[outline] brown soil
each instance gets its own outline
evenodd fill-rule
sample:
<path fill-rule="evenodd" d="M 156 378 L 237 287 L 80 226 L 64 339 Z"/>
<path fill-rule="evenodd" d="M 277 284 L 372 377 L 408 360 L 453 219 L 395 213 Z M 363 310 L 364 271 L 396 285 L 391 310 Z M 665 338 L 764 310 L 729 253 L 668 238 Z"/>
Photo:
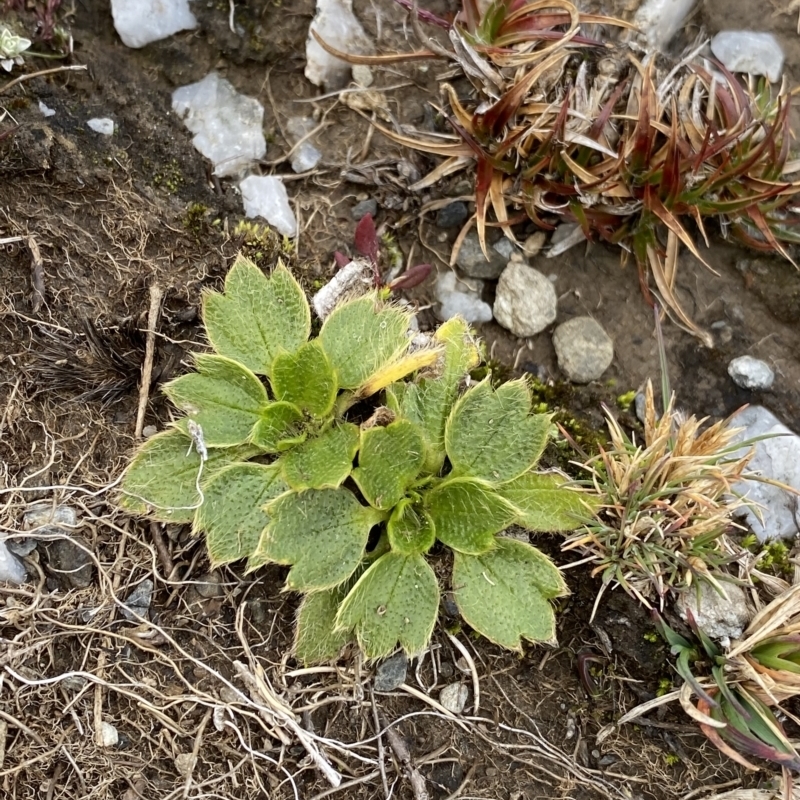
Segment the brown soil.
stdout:
<path fill-rule="evenodd" d="M 87 72 L 64 72 L 1 88 L 0 237 L 31 237 L 0 249 L 0 525 L 20 539 L 24 512 L 41 499 L 71 505 L 79 514 L 78 536 L 93 579 L 79 589 L 45 546 L 27 557 L 34 583 L 0 593 L 0 795 L 17 800 L 172 800 L 176 798 L 366 798 L 414 795 L 392 754 L 385 725 L 400 733 L 434 798 L 641 798 L 647 800 L 700 797 L 715 786 L 756 786 L 772 776 L 745 774 L 720 755 L 677 709 L 596 738 L 623 711 L 652 696 L 670 672 L 647 616 L 622 594 L 612 594 L 588 622 L 598 586 L 581 566 L 566 572 L 573 593 L 559 609 L 558 648 L 533 647 L 517 657 L 473 638 L 445 613 L 431 652 L 407 678 L 409 689 L 373 696 L 368 666 L 352 653 L 333 671 L 300 672 L 289 655 L 296 597 L 280 593 L 283 571 L 272 567 L 249 577 L 229 568 L 209 576 L 202 543 L 185 528 L 152 526 L 115 511 L 112 487 L 132 449 L 150 286 L 164 291 L 147 424 L 162 427 L 171 415 L 157 384 L 185 369 L 189 353 L 202 343 L 197 311 L 201 290 L 218 286 L 241 246 L 268 268 L 284 245 L 274 239 L 250 246 L 234 233 L 242 205 L 233 183 L 215 181 L 170 108 L 170 91 L 217 68 L 241 91 L 263 101 L 269 146 L 264 172 L 284 176 L 302 227 L 295 249 L 282 253 L 310 289 L 333 274 L 332 251 L 352 247 L 352 206 L 367 195 L 379 201 L 379 221 L 392 230 L 409 261 L 426 260 L 445 270 L 452 242 L 420 208 L 443 193 L 409 194 L 409 173 L 426 171 L 431 163 L 375 136 L 362 154 L 370 124 L 335 97 L 307 103 L 319 93 L 302 77 L 304 43 L 314 4 L 246 1 L 233 6 L 241 35 L 228 29 L 228 3 L 195 3 L 200 28 L 134 52 L 116 38 L 107 3 L 87 0 L 59 13 L 75 39 L 73 63 L 89 65 Z M 716 275 L 684 254 L 680 274 L 681 297 L 698 323 L 715 331 L 718 346 L 710 351 L 672 325 L 666 329 L 670 374 L 682 406 L 701 414 L 724 416 L 746 402 L 764 402 L 790 425 L 800 428 L 800 277 L 791 265 L 716 241 L 706 255 Z M 602 385 L 563 392 L 567 411 L 599 424 L 599 405 L 659 374 L 651 312 L 641 300 L 633 267 L 620 268 L 619 253 L 594 245 L 541 264 L 557 276 L 560 319 L 587 312 L 615 338 L 616 358 Z M 775 31 L 787 52 L 789 81 L 800 82 L 800 51 L 793 16 L 744 0 L 705 0 L 689 31 L 741 26 Z M 435 64 L 376 69 L 376 87 L 385 87 L 390 112 L 402 122 L 420 122 L 437 96 Z M 310 176 L 294 177 L 283 157 L 289 148 L 282 131 L 287 117 L 313 112 L 324 125 L 324 161 Z M 520 342 L 494 324 L 482 329 L 494 359 L 559 376 L 549 335 Z M 323 747 L 345 784 L 334 794 L 290 729 L 269 714 L 265 685 L 292 707 L 303 728 L 329 740 Z M 356 11 L 385 52 L 414 46 L 403 38 L 403 14 L 389 2 L 356 2 Z M 480 688 L 480 704 L 470 695 L 471 718 L 452 720 L 424 700 L 455 680 L 473 688 L 471 672 L 450 634 L 470 651 Z M 725 373 L 729 358 L 747 353 L 769 361 L 778 373 L 774 390 L 759 397 L 736 388 Z M 149 620 L 125 621 L 117 605 L 148 577 L 156 584 Z M 113 137 L 95 135 L 84 124 L 92 116 L 110 116 L 118 127 Z M 95 739 L 104 722 L 115 726 L 119 742 L 104 748 Z M 423 307 L 429 299 L 430 282 L 413 294 Z M 577 654 L 596 655 L 580 677 Z M 35 14 L 9 11 L 32 30 Z M 556 540 L 540 544 L 563 563 Z M 260 694 L 242 673 L 263 678 Z M 27 71 L 60 63 L 29 61 Z M 57 112 L 43 119 L 39 100 Z"/>

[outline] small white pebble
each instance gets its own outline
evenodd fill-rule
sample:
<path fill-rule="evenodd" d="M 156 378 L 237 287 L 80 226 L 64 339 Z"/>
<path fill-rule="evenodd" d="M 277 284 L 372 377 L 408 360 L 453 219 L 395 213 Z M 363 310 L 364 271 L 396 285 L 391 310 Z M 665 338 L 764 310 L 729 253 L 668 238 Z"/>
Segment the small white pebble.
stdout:
<path fill-rule="evenodd" d="M 87 121 L 87 126 L 94 131 L 102 135 L 109 136 L 113 135 L 115 128 L 114 121 L 109 118 L 94 118 Z"/>
<path fill-rule="evenodd" d="M 100 736 L 100 742 L 103 747 L 112 747 L 117 745 L 119 740 L 119 735 L 117 729 L 112 725 L 104 721 L 101 723 Z"/>
<path fill-rule="evenodd" d="M 354 65 L 352 68 L 352 76 L 355 83 L 362 87 L 366 88 L 372 85 L 374 78 L 372 72 L 368 66 L 363 64 L 361 65 Z"/>
<path fill-rule="evenodd" d="M 43 101 L 39 100 L 38 105 L 39 109 L 43 116 L 47 118 L 55 115 L 56 111 L 46 105 Z"/>

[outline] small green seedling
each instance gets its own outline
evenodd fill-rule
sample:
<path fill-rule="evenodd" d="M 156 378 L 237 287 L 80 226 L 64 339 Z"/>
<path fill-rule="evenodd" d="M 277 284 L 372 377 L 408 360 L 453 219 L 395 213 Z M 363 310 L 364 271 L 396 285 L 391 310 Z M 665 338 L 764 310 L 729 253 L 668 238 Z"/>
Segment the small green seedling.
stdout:
<path fill-rule="evenodd" d="M 387 655 L 399 644 L 412 655 L 427 647 L 437 618 L 446 548 L 453 552 L 450 588 L 465 620 L 479 633 L 504 647 L 521 651 L 522 641 L 553 642 L 555 629 L 551 600 L 567 592 L 558 568 L 535 546 L 501 535 L 512 524 L 536 531 L 568 531 L 586 511 L 586 495 L 567 487 L 562 476 L 533 471 L 554 428 L 549 416 L 531 413 L 531 396 L 524 381 L 511 381 L 493 389 L 490 378 L 470 384 L 469 373 L 480 364 L 479 349 L 466 323 L 456 318 L 441 326 L 428 344 L 415 350 L 408 332 L 411 313 L 374 292 L 342 302 L 325 320 L 318 337 L 309 339 L 311 323 L 307 299 L 289 271 L 279 264 L 269 277 L 241 256 L 228 274 L 224 293 L 208 293 L 203 300 L 203 322 L 214 353 L 196 355 L 196 372 L 179 377 L 164 388 L 169 398 L 185 415 L 172 428 L 148 440 L 135 455 L 122 484 L 122 504 L 131 511 L 169 522 L 188 523 L 203 534 L 214 566 L 247 558 L 249 570 L 271 562 L 290 566 L 285 588 L 305 594 L 297 619 L 296 656 L 306 663 L 332 659 L 354 637 L 369 659 Z"/>

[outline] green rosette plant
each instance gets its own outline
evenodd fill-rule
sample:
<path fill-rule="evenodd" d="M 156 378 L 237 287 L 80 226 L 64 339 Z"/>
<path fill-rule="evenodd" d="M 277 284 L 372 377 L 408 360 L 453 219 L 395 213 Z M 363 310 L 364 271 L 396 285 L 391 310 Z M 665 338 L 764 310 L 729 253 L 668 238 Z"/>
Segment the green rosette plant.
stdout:
<path fill-rule="evenodd" d="M 128 510 L 167 522 L 188 523 L 205 535 L 210 561 L 216 566 L 246 558 L 250 571 L 270 562 L 289 566 L 285 589 L 302 593 L 295 640 L 296 656 L 307 664 L 333 658 L 354 638 L 369 659 L 386 656 L 399 644 L 411 655 L 427 647 L 437 618 L 447 548 L 453 553 L 449 585 L 462 616 L 476 631 L 503 647 L 521 651 L 522 641 L 553 642 L 555 623 L 551 600 L 567 593 L 556 565 L 533 545 L 501 535 L 512 524 L 534 531 L 571 531 L 586 514 L 586 497 L 559 475 L 533 471 L 554 429 L 549 416 L 531 413 L 531 396 L 524 380 L 493 386 L 489 377 L 475 384 L 468 375 L 480 364 L 479 346 L 465 322 L 457 318 L 443 324 L 422 348 L 409 334 L 411 312 L 376 292 L 344 300 L 324 321 L 318 336 L 310 339 L 311 315 L 303 290 L 280 263 L 269 277 L 241 256 L 227 275 L 224 293 L 209 292 L 203 299 L 203 321 L 213 353 L 195 356 L 197 370 L 165 385 L 166 396 L 186 415 L 168 430 L 149 439 L 136 453 L 122 481 L 121 503 Z"/>

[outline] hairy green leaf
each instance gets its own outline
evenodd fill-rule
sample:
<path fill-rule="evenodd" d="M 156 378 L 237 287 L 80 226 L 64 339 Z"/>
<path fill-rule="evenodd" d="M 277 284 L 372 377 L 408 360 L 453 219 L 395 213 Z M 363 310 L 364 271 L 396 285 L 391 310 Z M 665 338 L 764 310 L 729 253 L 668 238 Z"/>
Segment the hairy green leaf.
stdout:
<path fill-rule="evenodd" d="M 498 488 L 499 493 L 515 507 L 518 513 L 515 522 L 533 531 L 571 531 L 580 525 L 581 520 L 592 515 L 588 504 L 592 496 L 564 486 L 567 480 L 558 474 L 540 474 L 529 472 Z"/>
<path fill-rule="evenodd" d="M 342 584 L 333 588 L 307 594 L 303 599 L 298 612 L 295 634 L 294 654 L 301 663 L 308 665 L 329 661 L 337 657 L 344 646 L 353 639 L 352 629 L 336 628 L 335 624 L 339 607 L 355 581 L 351 578 Z M 358 569 L 354 575 L 358 575 Z"/>
<path fill-rule="evenodd" d="M 421 435 L 415 425 L 407 420 L 399 419 L 384 427 L 375 426 L 362 431 L 359 452 L 359 466 L 353 472 L 353 477 L 366 500 L 374 507 L 380 509 L 391 509 L 402 499 L 408 487 L 419 473 L 423 459 L 423 443 Z"/>
<path fill-rule="evenodd" d="M 313 340 L 304 344 L 295 353 L 284 353 L 277 356 L 272 365 L 271 385 L 276 398 L 290 403 L 319 418 L 325 417 L 331 413 L 336 397 L 338 388 L 335 374 L 328 358 L 318 340 Z"/>
<path fill-rule="evenodd" d="M 567 594 L 566 585 L 557 568 L 545 555 L 529 544 L 497 536 L 495 548 L 481 555 L 455 554 L 452 580 L 455 600 L 462 615 L 469 625 L 491 641 L 509 649 L 522 651 L 521 640 L 552 643 L 555 639 L 555 618 L 549 599 Z"/>
<path fill-rule="evenodd" d="M 480 363 L 480 355 L 466 323 L 457 317 L 446 322 L 437 330 L 434 340 L 444 346 L 444 352 L 432 370 L 433 374 L 421 378 L 415 384 L 399 383 L 391 387 L 387 394 L 389 404 L 397 413 L 415 422 L 422 431 L 425 444 L 425 456 L 423 471 L 427 474 L 436 474 L 441 470 L 445 457 L 445 427 L 447 419 L 465 376 Z"/>
<path fill-rule="evenodd" d="M 256 454 L 257 450 L 249 446 L 209 451 L 207 461 L 201 466 L 201 459 L 191 439 L 176 429 L 170 429 L 148 439 L 137 452 L 126 471 L 121 488 L 120 504 L 131 512 L 149 516 L 165 522 L 187 523 L 193 520 L 201 499 L 197 486 L 203 488 L 218 471 L 232 463 L 244 460 Z"/>
<path fill-rule="evenodd" d="M 376 659 L 388 655 L 398 643 L 411 655 L 419 654 L 429 642 L 438 611 L 439 587 L 435 574 L 422 555 L 405 555 L 389 552 L 377 559 L 361 577 L 342 603 L 337 618 L 337 626 L 345 630 L 354 629 L 360 646 L 367 658 Z"/>
<path fill-rule="evenodd" d="M 507 527 L 514 520 L 515 510 L 511 504 L 499 495 L 492 486 L 478 480 L 467 478 L 449 480 L 425 494 L 425 507 L 434 524 L 436 537 L 446 545 L 459 552 L 471 554 L 481 554 L 494 546 L 496 534 Z"/>
<path fill-rule="evenodd" d="M 266 389 L 253 372 L 237 362 L 225 357 L 198 353 L 195 357 L 198 372 L 184 375 L 170 382 L 164 387 L 164 391 L 173 403 L 182 410 L 201 428 L 205 445 L 210 448 L 235 446 L 246 442 L 268 401 Z M 187 419 L 178 422 L 186 432 Z"/>
<path fill-rule="evenodd" d="M 319 339 L 338 377 L 339 387 L 347 389 L 357 389 L 366 383 L 373 374 L 402 356 L 408 345 L 407 331 L 411 314 L 395 306 L 383 304 L 374 293 L 344 303 L 336 308 L 326 319 L 321 330 Z"/>
<path fill-rule="evenodd" d="M 359 433 L 357 426 L 350 423 L 342 423 L 329 429 L 315 438 L 310 438 L 292 450 L 284 454 L 280 460 L 283 477 L 292 488 L 299 491 L 310 488 L 336 488 L 349 476 L 353 465 L 353 460 L 358 449 Z"/>
<path fill-rule="evenodd" d="M 481 478 L 491 483 L 498 484 L 510 481 L 528 471 L 536 464 L 545 446 L 552 426 L 548 415 L 530 415 L 531 404 L 530 393 L 523 381 L 510 381 L 493 390 L 488 378 L 459 397 L 447 421 L 445 437 L 447 454 L 453 467 L 453 475 Z"/>
<path fill-rule="evenodd" d="M 358 566 L 364 553 L 370 529 L 381 520 L 381 516 L 372 509 L 362 506 L 348 489 L 334 489 L 310 490 L 282 495 L 266 506 L 270 521 L 251 561 L 255 565 L 269 561 L 293 565 L 287 578 L 286 588 L 298 591 L 315 591 L 337 586 L 349 578 Z"/>
<path fill-rule="evenodd" d="M 276 356 L 283 352 L 293 353 L 308 339 L 310 328 L 310 310 L 303 290 L 291 274 L 280 262 L 268 279 L 251 261 L 240 255 L 226 277 L 224 295 L 212 291 L 204 296 L 202 315 L 209 340 L 217 353 L 239 361 L 255 373 L 269 375 Z"/>
<path fill-rule="evenodd" d="M 431 548 L 435 541 L 435 526 L 429 514 L 410 500 L 404 499 L 394 509 L 387 523 L 387 534 L 392 551 L 405 555 L 411 555 L 417 553 L 425 553 Z"/>
<path fill-rule="evenodd" d="M 207 548 L 212 565 L 216 566 L 248 557 L 256 548 L 269 519 L 264 509 L 265 504 L 290 489 L 281 478 L 279 466 L 242 463 L 236 463 L 219 470 L 204 489 L 204 500 L 196 514 L 193 529 L 196 533 L 205 531 Z"/>
<path fill-rule="evenodd" d="M 287 402 L 279 401 L 268 404 L 261 410 L 258 420 L 253 428 L 250 439 L 253 444 L 268 453 L 279 453 L 305 441 L 306 435 L 302 428 L 303 414 L 297 407 Z"/>

